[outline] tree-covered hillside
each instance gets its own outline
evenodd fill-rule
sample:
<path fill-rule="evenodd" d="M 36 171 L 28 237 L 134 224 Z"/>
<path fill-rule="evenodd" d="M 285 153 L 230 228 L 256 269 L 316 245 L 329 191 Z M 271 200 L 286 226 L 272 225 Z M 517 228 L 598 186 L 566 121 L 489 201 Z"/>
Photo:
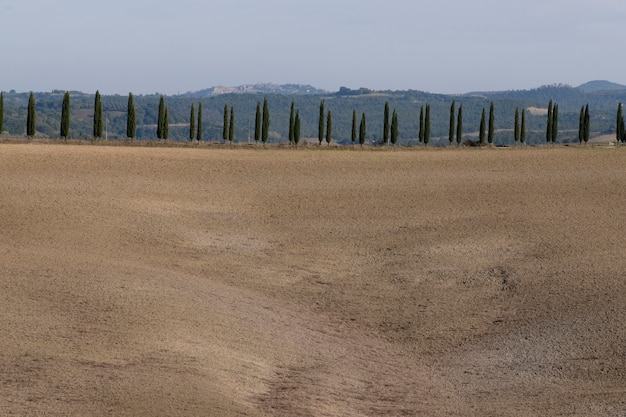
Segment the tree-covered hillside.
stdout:
<path fill-rule="evenodd" d="M 615 131 L 615 116 L 618 104 L 626 101 L 626 90 L 586 91 L 564 85 L 553 85 L 530 90 L 472 93 L 461 95 L 445 95 L 414 91 L 373 91 L 366 89 L 352 90 L 344 88 L 335 93 L 313 94 L 229 94 L 200 98 L 191 95 L 163 97 L 168 111 L 169 141 L 189 141 L 190 106 L 202 103 L 202 139 L 210 141 L 222 141 L 224 105 L 236 111 L 235 142 L 254 141 L 255 118 L 256 106 L 267 97 L 270 112 L 269 143 L 288 142 L 290 108 L 292 102 L 300 114 L 301 140 L 317 143 L 320 101 L 324 99 L 326 112 L 331 111 L 333 119 L 333 142 L 347 143 L 351 141 L 353 112 L 367 116 L 366 144 L 379 144 L 383 139 L 383 118 L 385 103 L 397 114 L 398 145 L 418 145 L 419 117 L 422 106 L 430 105 L 430 145 L 448 145 L 448 139 L 451 103 L 463 108 L 463 140 L 477 138 L 482 110 L 494 103 L 495 145 L 505 145 L 514 143 L 514 119 L 516 109 L 535 109 L 526 113 L 527 143 L 532 144 L 545 142 L 546 115 L 536 109 L 546 109 L 550 100 L 559 105 L 558 142 L 578 142 L 579 113 L 581 106 L 589 104 L 591 116 L 591 136 Z M 59 137 L 64 90 L 34 94 L 36 102 L 36 137 Z M 69 138 L 92 139 L 93 125 L 95 93 L 70 92 L 71 100 Z M 127 124 L 128 95 L 101 95 L 104 123 L 103 138 L 126 140 Z M 136 136 L 137 140 L 156 140 L 160 94 L 148 95 L 133 95 L 135 109 Z M 25 136 L 29 93 L 12 92 L 4 92 L 4 135 Z"/>

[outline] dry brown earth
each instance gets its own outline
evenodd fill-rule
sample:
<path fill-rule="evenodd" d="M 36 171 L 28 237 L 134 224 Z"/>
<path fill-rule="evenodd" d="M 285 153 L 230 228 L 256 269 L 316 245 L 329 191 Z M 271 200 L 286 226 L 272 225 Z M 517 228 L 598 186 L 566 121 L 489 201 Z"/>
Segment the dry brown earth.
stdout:
<path fill-rule="evenodd" d="M 403 151 L 149 148 L 26 144 L 2 144 L 0 150 L 0 416 L 506 416 L 624 416 L 626 410 L 626 148 L 459 149 Z"/>

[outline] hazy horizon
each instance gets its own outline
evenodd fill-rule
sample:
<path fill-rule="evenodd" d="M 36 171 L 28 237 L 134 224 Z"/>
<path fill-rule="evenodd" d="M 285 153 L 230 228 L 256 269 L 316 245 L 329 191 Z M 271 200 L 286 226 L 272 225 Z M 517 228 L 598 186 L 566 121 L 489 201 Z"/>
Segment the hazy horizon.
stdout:
<path fill-rule="evenodd" d="M 576 86 L 592 80 L 605 80 L 626 85 L 626 76 L 619 65 L 612 65 L 618 58 L 622 23 L 626 17 L 626 4 L 617 0 L 601 0 L 591 3 L 578 0 L 526 1 L 523 8 L 517 3 L 492 0 L 433 2 L 428 3 L 391 0 L 382 6 L 379 2 L 350 0 L 334 1 L 239 0 L 209 4 L 194 0 L 180 0 L 174 3 L 155 0 L 112 0 L 106 3 L 95 3 L 78 0 L 42 1 L 0 0 L 0 11 L 5 20 L 0 29 L 4 65 L 0 91 L 35 91 L 70 90 L 108 94 L 177 94 L 213 87 L 263 83 L 308 85 L 335 92 L 342 86 L 354 89 L 364 87 L 379 90 L 416 90 L 449 94 L 482 91 L 533 89 L 545 84 L 561 83 Z"/>

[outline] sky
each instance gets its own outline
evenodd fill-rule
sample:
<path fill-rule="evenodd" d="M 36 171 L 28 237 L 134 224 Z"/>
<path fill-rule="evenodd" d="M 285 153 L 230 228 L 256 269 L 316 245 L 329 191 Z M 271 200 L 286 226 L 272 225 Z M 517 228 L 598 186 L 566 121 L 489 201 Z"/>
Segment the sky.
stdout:
<path fill-rule="evenodd" d="M 626 85 L 626 57 L 624 53 L 626 0 L 385 0 L 84 0 L 0 0 L 0 90 L 17 92 L 69 90 L 107 94 L 176 94 L 217 86 L 232 86 L 257 83 L 306 84 L 335 92 L 342 86 L 354 89 L 364 87 L 379 90 L 416 90 L 448 94 L 483 91 L 528 89 L 559 82 L 575 86 L 591 80 L 607 80 Z"/>

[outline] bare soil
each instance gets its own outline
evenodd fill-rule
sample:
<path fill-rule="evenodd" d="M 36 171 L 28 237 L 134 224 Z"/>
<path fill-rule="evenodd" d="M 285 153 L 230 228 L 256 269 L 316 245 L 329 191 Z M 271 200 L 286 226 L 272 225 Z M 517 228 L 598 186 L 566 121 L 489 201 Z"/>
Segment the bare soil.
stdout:
<path fill-rule="evenodd" d="M 0 155 L 0 416 L 469 416 L 624 416 L 626 409 L 626 148 L 447 149 L 394 151 L 113 147 L 35 144 L 3 144 Z"/>

